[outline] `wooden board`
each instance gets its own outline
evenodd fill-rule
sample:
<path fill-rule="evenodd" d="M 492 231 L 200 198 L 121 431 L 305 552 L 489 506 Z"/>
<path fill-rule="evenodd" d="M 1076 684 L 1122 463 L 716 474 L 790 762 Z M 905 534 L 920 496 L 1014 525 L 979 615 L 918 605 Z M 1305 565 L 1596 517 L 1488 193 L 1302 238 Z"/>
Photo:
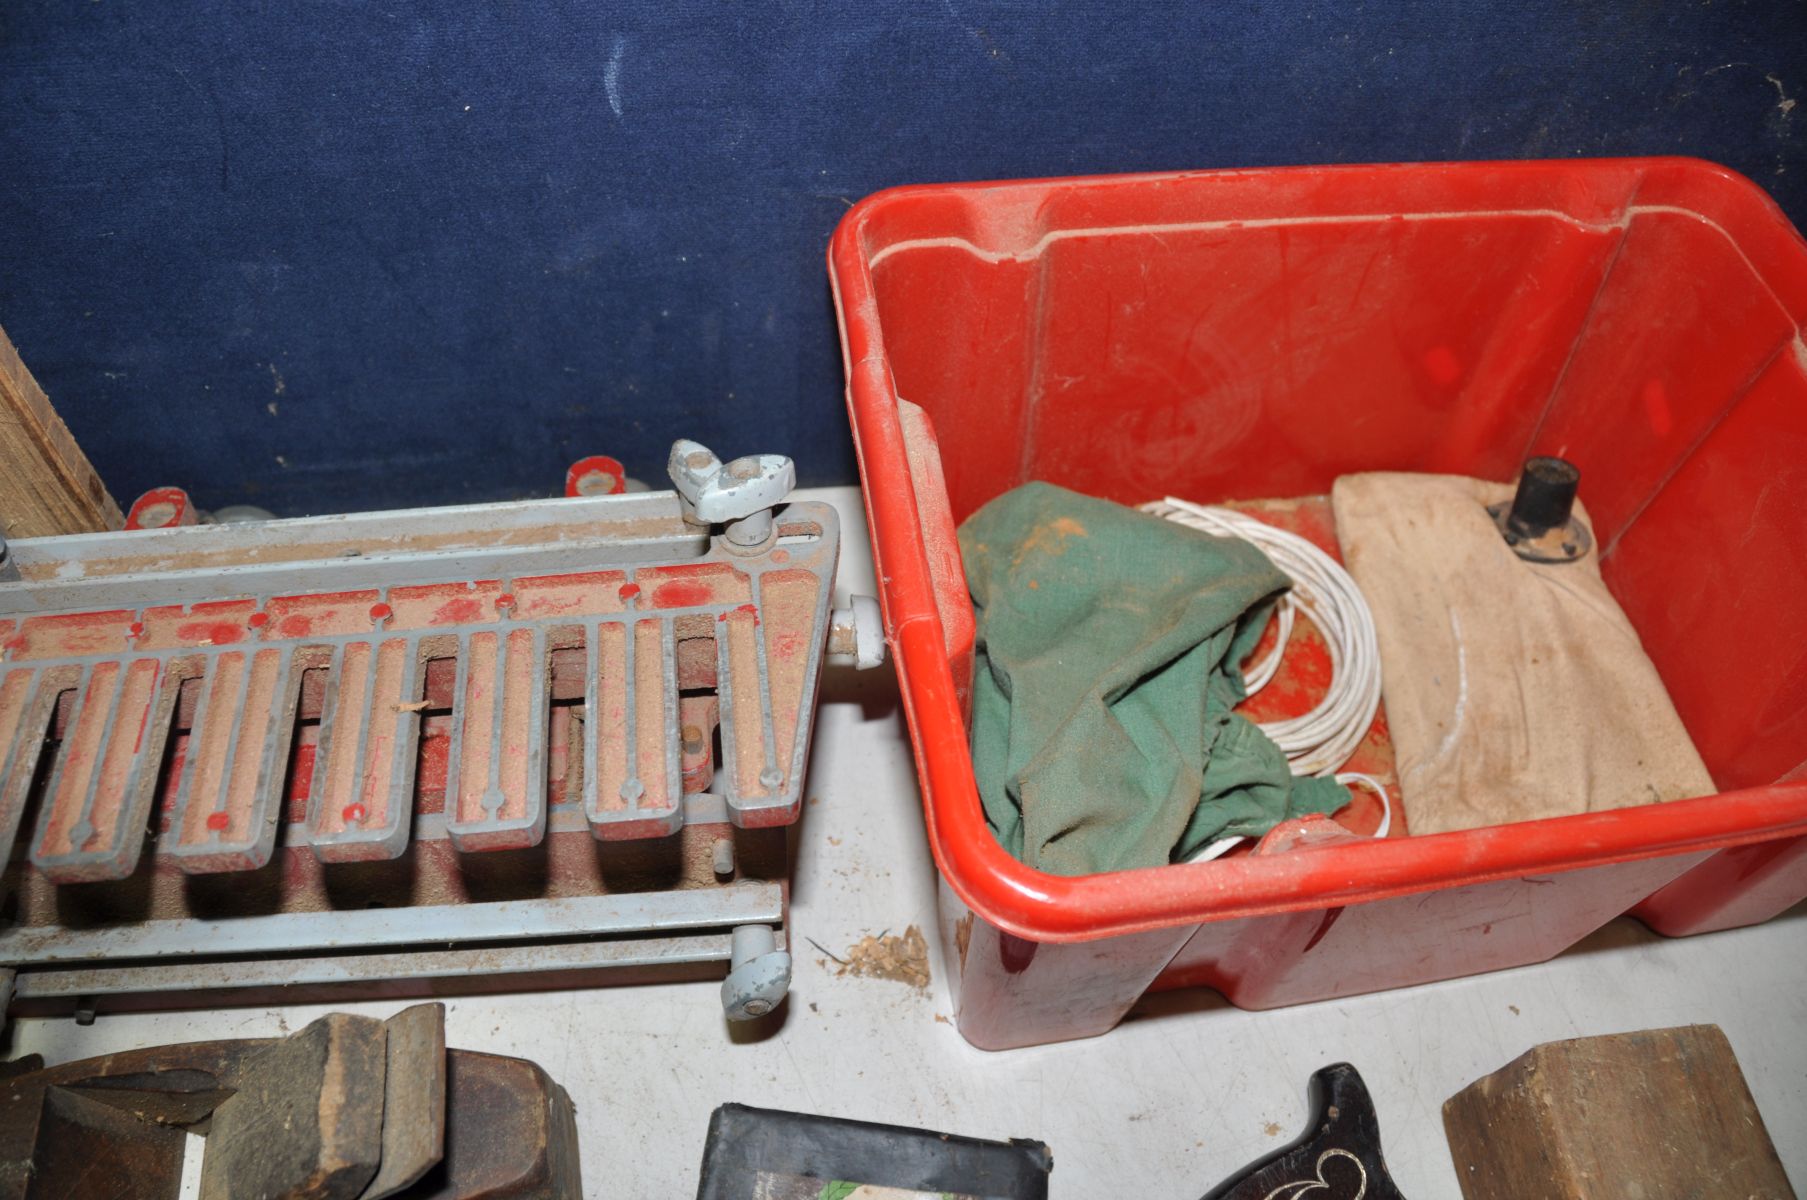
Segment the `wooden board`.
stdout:
<path fill-rule="evenodd" d="M 0 530 L 9 538 L 24 538 L 121 528 L 124 516 L 49 401 L 22 362 L 10 340 L 0 328 Z"/>
<path fill-rule="evenodd" d="M 1698 1025 L 1542 1044 L 1451 1098 L 1443 1107 L 1445 1127 L 1465 1200 L 1514 1200 L 1531 1195 L 1559 1200 L 1607 1197 L 1669 1198 L 1736 1197 L 1740 1200 L 1793 1200 L 1793 1193 L 1726 1036 L 1716 1025 Z"/>

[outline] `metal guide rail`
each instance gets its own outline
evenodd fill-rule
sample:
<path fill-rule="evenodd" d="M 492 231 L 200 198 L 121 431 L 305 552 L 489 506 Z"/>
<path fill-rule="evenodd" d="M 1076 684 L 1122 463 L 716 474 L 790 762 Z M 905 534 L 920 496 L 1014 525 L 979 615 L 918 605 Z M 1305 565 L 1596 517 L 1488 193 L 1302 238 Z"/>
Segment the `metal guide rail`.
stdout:
<path fill-rule="evenodd" d="M 215 971 L 227 983 L 328 981 L 358 970 L 356 950 L 434 942 L 419 962 L 386 948 L 391 974 L 461 974 L 510 955 L 448 956 L 448 941 L 580 939 L 715 929 L 707 948 L 681 937 L 665 948 L 677 959 L 726 958 L 733 926 L 782 922 L 781 883 L 751 881 L 733 865 L 734 834 L 795 821 L 830 613 L 839 531 L 830 505 L 783 502 L 793 476 L 789 461 L 768 455 L 724 465 L 696 443 L 679 442 L 671 468 L 677 491 L 20 540 L 7 547 L 18 581 L 0 583 L 0 850 L 24 849 L 9 873 L 19 917 L 0 937 L 0 963 L 20 969 L 19 996 L 182 986 L 168 958 L 292 955 L 332 943 L 338 966 L 300 960 Z M 681 842 L 686 821 L 721 829 L 701 851 L 707 872 L 678 866 L 670 897 L 608 893 L 608 870 L 573 873 L 569 848 L 547 853 L 546 840 Z M 279 903 L 247 899 L 243 916 L 204 887 L 204 876 L 274 878 Z M 85 900 L 136 881 L 148 900 L 134 926 L 93 917 L 134 905 Z M 500 892 L 467 885 L 475 860 L 495 855 L 513 884 Z M 400 899 L 367 865 L 405 858 L 413 880 Z M 610 956 L 595 949 L 533 959 L 534 968 L 593 965 Z M 626 955 L 636 963 L 661 950 L 653 938 Z"/>

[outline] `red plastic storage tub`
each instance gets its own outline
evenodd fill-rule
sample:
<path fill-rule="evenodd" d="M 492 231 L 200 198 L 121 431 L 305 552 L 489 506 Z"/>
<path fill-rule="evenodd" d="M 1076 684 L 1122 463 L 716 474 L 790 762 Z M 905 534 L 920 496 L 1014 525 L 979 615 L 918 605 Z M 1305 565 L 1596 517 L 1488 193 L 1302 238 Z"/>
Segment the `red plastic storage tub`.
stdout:
<path fill-rule="evenodd" d="M 1271 1008 L 1543 961 L 1626 911 L 1670 935 L 1762 922 L 1807 896 L 1807 278 L 1807 245 L 1763 193 L 1743 177 L 1699 160 L 1650 159 L 1248 170 L 901 188 L 871 196 L 846 214 L 828 252 L 882 599 L 915 748 L 962 1034 L 980 1047 L 1001 1048 L 1103 1033 L 1148 989 L 1208 984 L 1244 1008 Z M 1133 504 L 1170 492 L 1203 502 L 1323 494 L 1341 473 L 1375 469 L 1457 472 L 1508 481 L 1528 454 L 1558 454 L 1579 464 L 1608 583 L 1642 636 L 1719 788 L 1708 798 L 1421 837 L 1336 839 L 1204 863 L 1073 878 L 1042 875 L 1009 858 L 986 830 L 965 728 L 974 627 L 953 530 L 993 495 L 1035 478 Z"/>

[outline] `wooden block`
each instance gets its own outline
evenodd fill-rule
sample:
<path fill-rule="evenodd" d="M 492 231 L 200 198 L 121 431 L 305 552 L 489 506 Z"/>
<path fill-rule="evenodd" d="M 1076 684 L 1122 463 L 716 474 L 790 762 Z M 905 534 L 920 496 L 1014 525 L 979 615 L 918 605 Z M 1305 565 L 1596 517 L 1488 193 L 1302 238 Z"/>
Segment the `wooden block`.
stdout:
<path fill-rule="evenodd" d="M 128 1109 L 115 1106 L 101 1089 L 50 1087 L 45 1093 L 38 1128 L 38 1143 L 29 1163 L 25 1200 L 170 1200 L 174 1193 L 166 1183 L 180 1178 L 187 1137 L 180 1129 L 147 1121 Z"/>
<path fill-rule="evenodd" d="M 387 1020 L 387 1066 L 382 1132 L 381 1162 L 377 1173 L 361 1194 L 360 1200 L 382 1200 L 412 1185 L 443 1158 L 445 1140 L 447 1055 L 444 1032 L 444 1004 L 432 1003 L 411 1006 Z"/>
<path fill-rule="evenodd" d="M 382 1157 L 386 1070 L 386 1030 L 381 1020 L 335 1013 L 315 1021 L 291 1037 L 266 1049 L 248 1064 L 238 1092 L 215 1109 L 202 1166 L 200 1200 L 356 1200 L 376 1174 Z"/>
<path fill-rule="evenodd" d="M 449 1110 L 444 1164 L 407 1195 L 407 1200 L 465 1200 L 476 1197 L 506 1197 L 512 1200 L 583 1200 L 574 1107 L 566 1093 L 536 1064 L 526 1060 L 455 1050 L 448 1055 Z"/>
<path fill-rule="evenodd" d="M 124 517 L 67 428 L 20 359 L 4 330 L 0 330 L 0 531 L 12 539 L 121 528 Z"/>
<path fill-rule="evenodd" d="M 289 1039 L 205 1042 L 128 1051 L 18 1073 L 0 1080 L 0 1200 L 176 1200 L 186 1148 L 184 1132 L 210 1121 L 200 1187 L 205 1200 L 294 1200 L 317 1197 L 373 1199 L 393 1185 L 392 1200 L 583 1200 L 574 1110 L 566 1093 L 532 1062 L 443 1048 L 443 1006 L 431 1003 L 406 1010 L 384 1023 L 342 1014 L 324 1018 Z"/>
<path fill-rule="evenodd" d="M 1794 1200 L 1791 1188 L 1726 1037 L 1716 1025 L 1698 1025 L 1542 1044 L 1448 1100 L 1443 1108 L 1445 1126 L 1465 1200 L 1517 1200 L 1522 1197 L 1658 1200 L 1733 1196 L 1741 1200 Z"/>

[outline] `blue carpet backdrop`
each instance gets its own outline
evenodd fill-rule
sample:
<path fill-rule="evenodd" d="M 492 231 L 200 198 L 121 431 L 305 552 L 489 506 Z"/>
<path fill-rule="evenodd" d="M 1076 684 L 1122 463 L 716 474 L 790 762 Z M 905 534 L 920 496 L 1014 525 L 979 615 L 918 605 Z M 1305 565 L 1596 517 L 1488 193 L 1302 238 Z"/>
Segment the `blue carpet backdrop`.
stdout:
<path fill-rule="evenodd" d="M 122 502 L 160 482 L 187 485 L 204 507 L 254 501 L 284 514 L 552 494 L 573 457 L 611 452 L 654 481 L 674 435 L 698 436 L 725 454 L 790 452 L 808 483 L 854 479 L 822 250 L 850 202 L 897 182 L 1289 163 L 1671 153 L 1708 156 L 1751 175 L 1807 226 L 1807 8 L 1798 0 L 1489 0 L 1467 3 L 1090 3 L 872 0 L 869 4 L 538 3 L 521 5 L 10 0 L 0 6 L 0 322 Z"/>

